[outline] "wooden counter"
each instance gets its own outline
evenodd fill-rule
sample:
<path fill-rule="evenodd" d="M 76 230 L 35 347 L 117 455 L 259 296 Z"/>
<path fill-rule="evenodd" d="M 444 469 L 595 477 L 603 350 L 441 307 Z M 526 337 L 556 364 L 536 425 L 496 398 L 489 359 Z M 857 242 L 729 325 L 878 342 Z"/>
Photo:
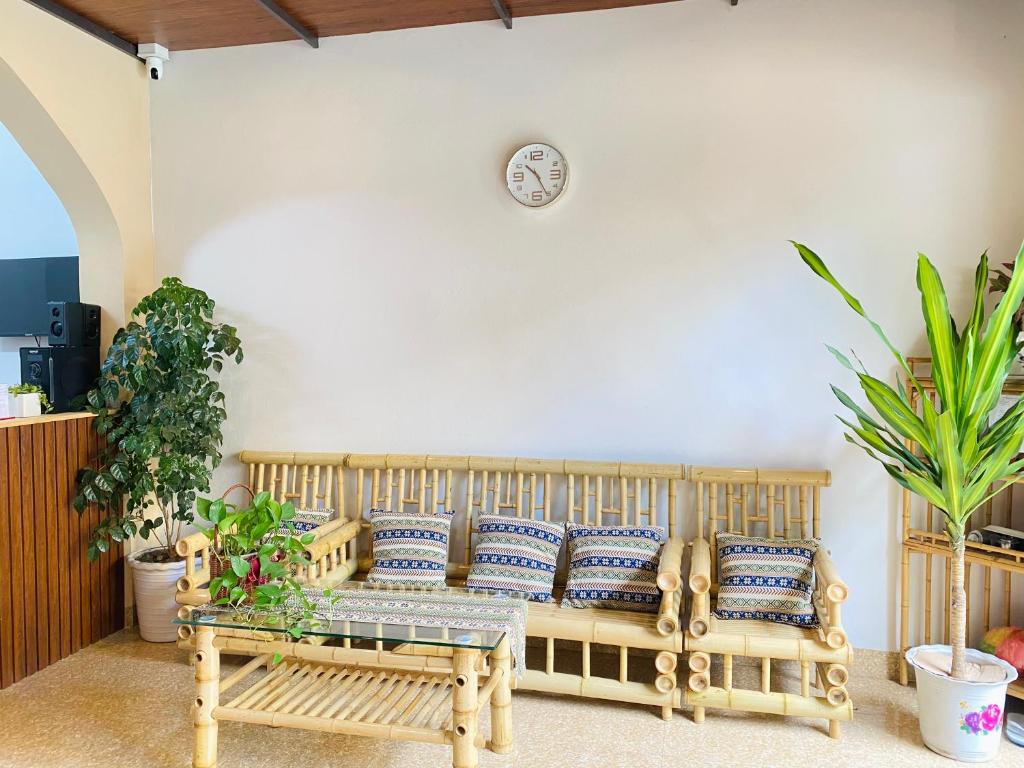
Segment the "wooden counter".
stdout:
<path fill-rule="evenodd" d="M 120 549 L 105 554 L 95 563 L 89 563 L 85 554 L 91 530 L 100 518 L 100 511 L 91 507 L 80 516 L 72 505 L 76 471 L 97 454 L 98 442 L 90 414 L 62 414 L 0 421 L 0 687 L 6 687 L 124 626 L 124 562 Z"/>

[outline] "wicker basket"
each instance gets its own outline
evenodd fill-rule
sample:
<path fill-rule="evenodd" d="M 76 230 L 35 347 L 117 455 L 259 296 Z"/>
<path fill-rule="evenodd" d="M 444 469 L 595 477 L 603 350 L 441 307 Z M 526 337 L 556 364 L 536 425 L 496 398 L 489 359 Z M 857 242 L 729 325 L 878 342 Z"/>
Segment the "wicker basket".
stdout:
<path fill-rule="evenodd" d="M 210 562 L 210 572 L 211 580 L 219 577 L 230 569 L 230 561 L 223 558 L 217 553 L 211 553 Z M 248 580 L 240 582 L 239 586 L 241 586 L 249 598 L 252 598 L 256 586 L 268 583 L 267 577 L 260 577 L 254 583 Z M 226 589 L 222 587 L 216 594 L 210 597 L 214 601 L 227 597 L 228 593 Z M 243 560 L 251 564 L 253 559 L 257 557 L 257 553 L 253 553 L 248 555 L 243 556 Z"/>

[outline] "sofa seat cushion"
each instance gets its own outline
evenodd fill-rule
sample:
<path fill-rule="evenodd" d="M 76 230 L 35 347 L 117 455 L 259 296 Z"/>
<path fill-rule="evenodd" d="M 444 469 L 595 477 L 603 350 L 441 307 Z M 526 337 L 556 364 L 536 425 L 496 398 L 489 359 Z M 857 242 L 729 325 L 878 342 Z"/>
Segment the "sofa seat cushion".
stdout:
<path fill-rule="evenodd" d="M 719 586 L 716 607 L 716 617 L 729 620 L 742 619 L 764 620 L 789 625 L 816 627 L 818 623 L 811 597 L 814 580 L 813 560 L 818 544 L 814 539 L 773 539 L 720 533 L 717 538 L 719 569 Z"/>
<path fill-rule="evenodd" d="M 551 602 L 556 565 L 564 534 L 564 523 L 544 522 L 499 515 L 481 515 L 477 522 L 477 539 L 470 571 L 466 581 L 467 587 L 525 594 L 533 602 Z"/>
<path fill-rule="evenodd" d="M 650 526 L 588 526 L 569 523 L 566 527 L 567 552 L 569 572 L 562 606 L 576 608 L 613 608 L 628 611 L 655 613 L 659 610 L 661 595 L 656 583 L 660 549 L 664 538 L 663 528 Z"/>

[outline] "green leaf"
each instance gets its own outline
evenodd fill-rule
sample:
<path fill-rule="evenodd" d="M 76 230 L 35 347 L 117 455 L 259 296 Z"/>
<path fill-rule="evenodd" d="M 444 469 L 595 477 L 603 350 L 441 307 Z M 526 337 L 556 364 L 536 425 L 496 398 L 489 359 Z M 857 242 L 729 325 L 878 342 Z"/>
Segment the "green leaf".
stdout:
<path fill-rule="evenodd" d="M 274 652 L 272 659 L 272 666 L 276 666 L 281 663 L 283 659 L 283 655 L 279 652 Z"/>
<path fill-rule="evenodd" d="M 230 557 L 231 568 L 234 574 L 239 578 L 244 578 L 250 572 L 250 566 L 243 558 L 237 555 L 234 555 Z"/>

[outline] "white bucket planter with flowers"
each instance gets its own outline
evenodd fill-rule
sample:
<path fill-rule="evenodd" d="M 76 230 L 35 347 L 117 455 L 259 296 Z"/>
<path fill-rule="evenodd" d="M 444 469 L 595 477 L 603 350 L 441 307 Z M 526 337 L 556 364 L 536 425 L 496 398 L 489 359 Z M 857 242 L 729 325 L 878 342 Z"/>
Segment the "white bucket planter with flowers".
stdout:
<path fill-rule="evenodd" d="M 984 762 L 994 759 L 998 753 L 1001 739 L 1007 688 L 1018 676 L 1013 666 L 995 656 L 972 649 L 966 649 L 966 661 L 976 680 L 957 680 L 948 675 L 951 657 L 950 646 L 930 645 L 910 649 L 906 655 L 907 661 L 914 667 L 918 693 L 920 732 L 925 745 L 939 754 L 962 762 Z"/>

